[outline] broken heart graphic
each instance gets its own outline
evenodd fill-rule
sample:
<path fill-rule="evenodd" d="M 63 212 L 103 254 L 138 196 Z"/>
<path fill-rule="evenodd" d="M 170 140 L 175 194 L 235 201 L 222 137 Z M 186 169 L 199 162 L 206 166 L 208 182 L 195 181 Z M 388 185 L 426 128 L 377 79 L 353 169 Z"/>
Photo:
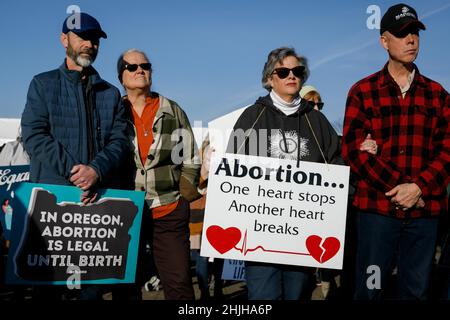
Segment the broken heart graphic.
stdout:
<path fill-rule="evenodd" d="M 206 236 L 209 242 L 219 253 L 223 254 L 227 252 L 233 248 L 239 242 L 241 238 L 241 232 L 238 228 L 234 227 L 230 227 L 226 229 L 216 225 L 214 225 L 209 227 L 206 231 Z"/>
<path fill-rule="evenodd" d="M 306 242 L 306 246 L 312 257 L 320 263 L 323 263 L 334 257 L 339 250 L 340 246 L 340 243 L 338 239 L 334 237 L 330 237 L 326 238 L 323 242 L 321 237 L 316 235 L 312 235 L 307 238 Z"/>

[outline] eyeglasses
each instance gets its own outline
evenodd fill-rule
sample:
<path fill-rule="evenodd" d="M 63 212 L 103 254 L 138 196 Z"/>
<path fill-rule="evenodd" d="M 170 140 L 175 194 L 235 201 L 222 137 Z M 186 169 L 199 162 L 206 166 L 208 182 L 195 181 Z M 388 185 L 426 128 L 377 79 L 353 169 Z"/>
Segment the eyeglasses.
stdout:
<path fill-rule="evenodd" d="M 129 72 L 133 72 L 137 70 L 139 66 L 142 68 L 142 69 L 147 71 L 151 69 L 151 63 L 142 63 L 140 64 L 125 64 L 124 69 L 128 70 Z"/>
<path fill-rule="evenodd" d="M 291 71 L 292 71 L 295 77 L 300 78 L 303 76 L 305 69 L 305 67 L 303 66 L 297 66 L 293 68 L 279 67 L 281 68 L 275 68 L 272 74 L 277 74 L 280 79 L 283 79 L 289 76 L 290 72 Z"/>
<path fill-rule="evenodd" d="M 324 104 L 324 102 L 319 102 L 317 103 L 314 104 L 319 108 L 317 109 L 321 110 L 323 108 Z"/>

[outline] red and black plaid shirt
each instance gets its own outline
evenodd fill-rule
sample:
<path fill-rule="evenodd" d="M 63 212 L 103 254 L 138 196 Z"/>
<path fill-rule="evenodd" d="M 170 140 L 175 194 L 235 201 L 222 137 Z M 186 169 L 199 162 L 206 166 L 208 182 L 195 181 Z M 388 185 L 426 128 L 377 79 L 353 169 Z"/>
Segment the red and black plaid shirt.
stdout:
<path fill-rule="evenodd" d="M 382 70 L 357 82 L 350 90 L 347 99 L 342 144 L 342 153 L 344 159 L 358 179 L 356 192 L 353 204 L 360 209 L 400 218 L 412 218 L 432 216 L 447 212 L 447 200 L 446 187 L 449 182 L 450 160 L 450 97 L 447 91 L 438 83 L 421 75 L 415 66 L 415 76 L 404 98 L 402 97 L 400 88 L 389 74 L 386 64 Z M 420 188 L 426 205 L 423 209 L 396 210 L 384 194 L 399 184 L 415 182 Z M 369 132 L 376 141 L 378 146 L 377 156 L 358 150 Z"/>

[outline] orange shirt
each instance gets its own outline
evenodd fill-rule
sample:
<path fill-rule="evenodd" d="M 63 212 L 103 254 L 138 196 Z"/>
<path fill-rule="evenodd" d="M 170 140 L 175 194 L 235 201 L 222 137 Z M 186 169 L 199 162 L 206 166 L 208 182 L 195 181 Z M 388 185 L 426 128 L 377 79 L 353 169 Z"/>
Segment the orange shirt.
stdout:
<path fill-rule="evenodd" d="M 159 97 L 155 98 L 147 97 L 145 106 L 141 116 L 140 117 L 131 105 L 133 121 L 136 129 L 138 144 L 139 153 L 142 164 L 144 166 L 147 159 L 148 153 L 151 145 L 153 141 L 153 123 L 157 112 L 159 108 Z"/>
<path fill-rule="evenodd" d="M 127 100 L 132 111 L 132 119 L 136 129 L 139 153 L 142 165 L 144 166 L 151 146 L 153 142 L 153 123 L 160 104 L 159 97 L 149 97 L 146 98 L 146 104 L 141 116 L 139 116 L 132 106 L 128 99 Z M 178 201 L 154 208 L 152 208 L 152 214 L 154 219 L 160 218 L 174 211 L 178 205 Z"/>
<path fill-rule="evenodd" d="M 150 209 L 152 210 L 152 213 L 153 219 L 157 219 L 165 216 L 169 214 L 175 210 L 178 205 L 179 201 L 180 200 L 178 200 L 174 202 L 166 205 L 164 205 Z"/>

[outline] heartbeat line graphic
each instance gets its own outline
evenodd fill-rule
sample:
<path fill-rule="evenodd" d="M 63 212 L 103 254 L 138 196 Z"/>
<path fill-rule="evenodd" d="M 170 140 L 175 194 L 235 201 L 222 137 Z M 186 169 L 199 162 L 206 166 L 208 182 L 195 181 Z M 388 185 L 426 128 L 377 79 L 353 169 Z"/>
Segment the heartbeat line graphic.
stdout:
<path fill-rule="evenodd" d="M 301 255 L 308 256 L 312 254 L 306 253 L 292 252 L 288 251 L 272 250 L 266 249 L 262 246 L 258 246 L 254 248 L 247 248 L 247 231 L 246 229 L 241 249 L 235 246 L 234 249 L 240 251 L 245 257 L 248 252 L 253 252 L 259 249 L 260 249 L 265 252 L 278 253 L 286 254 Z"/>

